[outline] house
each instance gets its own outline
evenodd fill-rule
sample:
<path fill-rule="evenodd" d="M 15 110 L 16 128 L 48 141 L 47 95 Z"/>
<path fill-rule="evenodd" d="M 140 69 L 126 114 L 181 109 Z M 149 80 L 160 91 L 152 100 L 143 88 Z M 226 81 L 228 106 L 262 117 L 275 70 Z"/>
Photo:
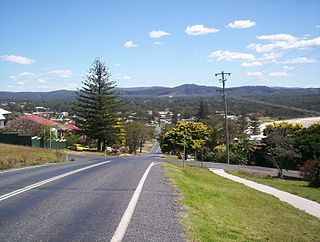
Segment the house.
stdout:
<path fill-rule="evenodd" d="M 73 132 L 79 129 L 75 125 L 69 124 L 64 124 L 58 123 L 54 121 L 47 119 L 37 115 L 26 113 L 24 113 L 21 117 L 21 118 L 33 121 L 34 122 L 45 126 L 49 126 L 51 130 L 51 132 L 54 132 L 55 136 L 59 139 L 64 139 L 67 132 Z"/>
<path fill-rule="evenodd" d="M 8 122 L 9 121 L 14 119 L 15 118 L 13 114 L 11 112 L 0 108 L 0 128 L 3 128 Z"/>

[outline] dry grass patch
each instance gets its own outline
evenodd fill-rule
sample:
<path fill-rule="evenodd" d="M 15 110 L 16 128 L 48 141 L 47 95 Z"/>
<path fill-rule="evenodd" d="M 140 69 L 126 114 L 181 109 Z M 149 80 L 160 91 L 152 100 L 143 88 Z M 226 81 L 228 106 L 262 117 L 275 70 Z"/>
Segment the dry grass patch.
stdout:
<path fill-rule="evenodd" d="M 36 148 L 23 146 L 4 144 L 0 144 L 0 170 L 12 168 L 16 168 L 28 166 L 38 165 L 48 163 L 57 162 L 61 161 L 62 152 L 58 150 L 53 150 L 40 148 Z"/>

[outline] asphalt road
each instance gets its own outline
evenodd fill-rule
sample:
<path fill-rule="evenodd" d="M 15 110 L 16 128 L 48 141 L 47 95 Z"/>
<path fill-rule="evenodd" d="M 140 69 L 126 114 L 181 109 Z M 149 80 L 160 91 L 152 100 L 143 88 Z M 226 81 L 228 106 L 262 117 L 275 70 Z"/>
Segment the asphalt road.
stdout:
<path fill-rule="evenodd" d="M 91 157 L 83 158 L 78 161 L 34 167 L 26 169 L 9 171 L 0 173 L 0 241 L 110 241 L 113 236 L 144 173 L 151 163 L 159 161 L 159 155 L 151 155 L 136 157 Z M 135 208 L 124 235 L 123 241 L 184 241 L 182 231 L 177 220 L 180 209 L 175 203 L 176 191 L 165 181 L 161 164 L 155 164 L 151 169 L 146 179 Z"/>
<path fill-rule="evenodd" d="M 95 157 L 73 156 L 76 161 L 41 166 L 0 172 L 0 241 L 109 241 L 118 233 L 119 227 L 123 234 L 122 241 L 185 241 L 182 230 L 178 222 L 178 214 L 182 209 L 174 202 L 177 194 L 164 178 L 163 169 L 159 162 L 172 162 L 181 163 L 181 160 L 169 160 L 159 158 L 159 147 L 155 146 L 150 155 L 131 157 Z M 259 167 L 230 165 L 217 163 L 205 162 L 205 166 L 217 168 L 243 170 L 248 170 L 265 173 L 276 174 L 276 169 Z M 133 198 L 137 192 L 137 187 L 151 163 L 155 163 L 146 177 L 134 209 L 128 219 L 125 215 L 130 208 Z M 129 222 L 125 227 L 121 223 L 125 216 Z M 200 162 L 187 161 L 189 164 L 200 165 Z M 292 171 L 292 175 L 298 175 Z"/>

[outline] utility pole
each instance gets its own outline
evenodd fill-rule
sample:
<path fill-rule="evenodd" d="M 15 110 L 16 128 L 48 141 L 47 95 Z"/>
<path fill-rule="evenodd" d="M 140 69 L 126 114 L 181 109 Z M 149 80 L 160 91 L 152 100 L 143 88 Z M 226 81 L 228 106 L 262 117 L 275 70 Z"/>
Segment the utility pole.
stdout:
<path fill-rule="evenodd" d="M 226 152 L 227 160 L 227 164 L 230 164 L 230 159 L 229 142 L 228 124 L 227 113 L 227 104 L 225 88 L 225 84 L 226 80 L 225 76 L 229 76 L 232 74 L 230 73 L 226 73 L 222 71 L 221 73 L 216 73 L 215 76 L 217 76 L 221 75 L 222 79 L 218 79 L 222 82 L 223 86 L 222 95 L 224 103 L 224 114 L 225 118 L 224 122 L 225 126 L 224 130 L 225 136 Z"/>

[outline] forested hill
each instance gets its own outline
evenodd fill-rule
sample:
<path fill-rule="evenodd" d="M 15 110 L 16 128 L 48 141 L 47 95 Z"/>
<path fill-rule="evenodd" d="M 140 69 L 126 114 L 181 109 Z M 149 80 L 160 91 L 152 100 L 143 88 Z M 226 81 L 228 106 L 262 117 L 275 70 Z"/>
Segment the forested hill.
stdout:
<path fill-rule="evenodd" d="M 194 84 L 187 84 L 171 88 L 167 87 L 146 87 L 124 88 L 117 88 L 117 91 L 123 95 L 128 96 L 176 96 L 205 95 L 209 94 L 218 95 L 222 88 L 211 86 L 201 86 Z M 320 94 L 320 88 L 286 88 L 278 87 L 256 86 L 245 86 L 241 87 L 236 87 L 227 89 L 230 94 L 237 96 L 255 96 L 260 95 L 283 94 L 299 94 L 303 95 L 314 94 Z M 58 91 L 44 92 L 0 92 L 0 101 L 22 101 L 39 100 L 58 99 L 69 100 L 73 99 L 75 95 L 75 91 L 57 90 Z"/>

